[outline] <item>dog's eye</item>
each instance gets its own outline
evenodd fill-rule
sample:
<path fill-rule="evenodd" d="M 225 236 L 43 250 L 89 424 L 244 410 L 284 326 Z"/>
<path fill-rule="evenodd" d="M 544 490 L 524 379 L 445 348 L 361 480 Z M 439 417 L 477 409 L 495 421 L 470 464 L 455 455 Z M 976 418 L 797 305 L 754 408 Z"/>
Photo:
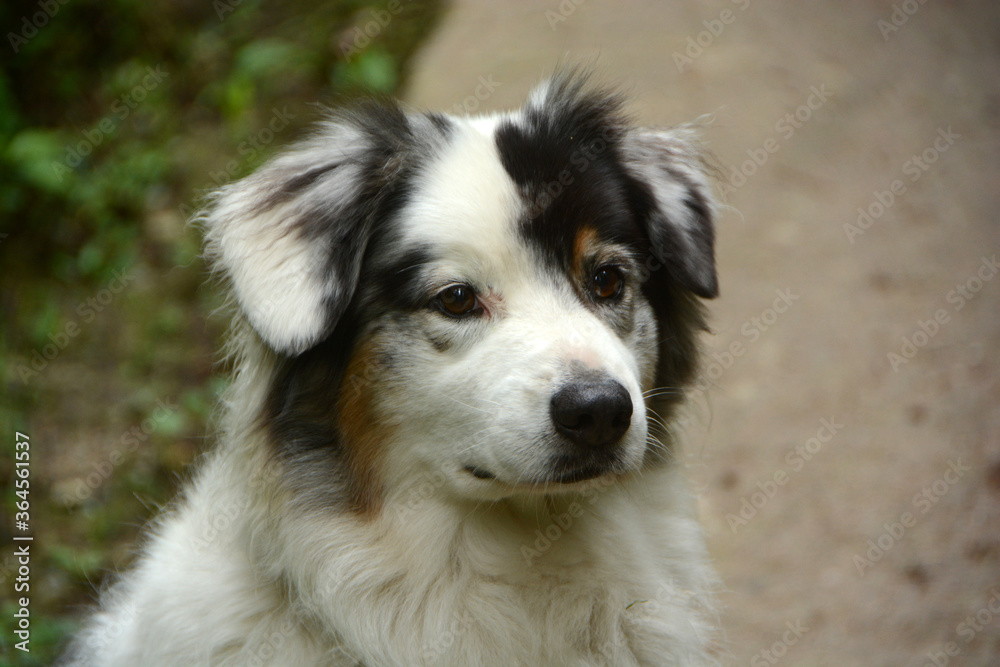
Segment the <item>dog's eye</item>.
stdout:
<path fill-rule="evenodd" d="M 468 315 L 479 310 L 479 306 L 474 289 L 468 285 L 459 284 L 450 286 L 439 293 L 435 300 L 436 306 L 446 314 L 457 317 Z"/>
<path fill-rule="evenodd" d="M 592 280 L 592 290 L 594 295 L 601 299 L 611 299 L 620 295 L 624 284 L 624 277 L 622 273 L 618 268 L 611 266 L 605 266 L 598 269 L 594 274 Z"/>

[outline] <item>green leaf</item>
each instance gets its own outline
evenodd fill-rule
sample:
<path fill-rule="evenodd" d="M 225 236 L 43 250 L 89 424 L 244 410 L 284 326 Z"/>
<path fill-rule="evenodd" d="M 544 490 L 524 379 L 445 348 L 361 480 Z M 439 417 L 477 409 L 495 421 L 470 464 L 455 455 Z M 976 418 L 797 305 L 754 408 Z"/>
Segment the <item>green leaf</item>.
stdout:
<path fill-rule="evenodd" d="M 334 86 L 342 88 L 361 88 L 369 91 L 386 93 L 394 90 L 398 82 L 397 64 L 391 55 L 376 47 L 372 47 L 349 63 L 340 63 L 335 67 L 332 77 Z"/>
<path fill-rule="evenodd" d="M 65 193 L 73 183 L 75 172 L 65 164 L 66 146 L 57 132 L 44 129 L 28 129 L 20 132 L 14 136 L 7 148 L 4 157 L 27 181 L 49 192 Z"/>

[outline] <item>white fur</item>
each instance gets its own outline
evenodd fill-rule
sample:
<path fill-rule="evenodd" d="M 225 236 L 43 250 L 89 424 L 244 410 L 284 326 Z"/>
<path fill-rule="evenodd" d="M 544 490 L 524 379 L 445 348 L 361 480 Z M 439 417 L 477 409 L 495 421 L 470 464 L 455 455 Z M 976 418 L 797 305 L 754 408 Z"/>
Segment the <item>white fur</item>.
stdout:
<path fill-rule="evenodd" d="M 404 234 L 435 247 L 443 258 L 436 269 L 443 286 L 458 279 L 500 296 L 491 323 L 453 335 L 457 351 L 449 361 L 412 357 L 413 373 L 378 387 L 379 410 L 397 417 L 384 468 L 386 497 L 376 518 L 330 509 L 304 509 L 296 503 L 257 423 L 279 351 L 303 350 L 324 333 L 319 305 L 349 281 L 336 277 L 326 284 L 317 271 L 324 251 L 285 229 L 296 202 L 283 203 L 258 217 L 244 195 L 253 182 L 221 194 L 209 230 L 209 251 L 230 280 L 248 326 L 237 331 L 240 353 L 219 443 L 173 510 L 161 518 L 137 566 L 105 594 L 100 611 L 78 638 L 67 664 L 84 666 L 259 665 L 410 667 L 419 665 L 583 667 L 587 666 L 718 665 L 720 655 L 712 593 L 716 584 L 682 471 L 676 464 L 643 470 L 641 464 L 648 437 L 643 392 L 651 390 L 656 331 L 622 340 L 565 288 L 551 281 L 516 236 L 519 194 L 500 163 L 491 134 L 498 118 L 472 120 L 454 119 L 454 136 L 421 177 L 420 197 L 405 210 Z M 549 453 L 532 445 L 548 423 L 548 397 L 571 362 L 605 372 L 626 386 L 636 408 L 623 447 L 623 473 L 553 489 L 522 486 Z M 271 172 L 301 173 L 315 147 L 276 161 Z M 349 187 L 332 178 L 312 185 L 307 197 Z M 655 193 L 669 207 L 682 193 L 663 183 Z M 468 465 L 489 468 L 498 479 L 475 479 L 462 469 Z M 439 316 L 429 327 L 456 326 Z M 632 168 L 650 169 L 639 155 Z"/>
<path fill-rule="evenodd" d="M 710 596 L 715 583 L 685 483 L 677 467 L 607 487 L 597 484 L 577 495 L 510 500 L 482 506 L 447 503 L 419 488 L 429 480 L 415 480 L 393 512 L 371 527 L 344 516 L 308 520 L 281 513 L 279 500 L 258 498 L 264 490 L 245 487 L 256 479 L 246 474 L 244 443 L 229 441 L 206 465 L 179 512 L 165 520 L 138 567 L 116 589 L 81 641 L 93 654 L 90 660 L 74 664 L 110 667 L 188 665 L 408 666 L 413 665 L 550 666 L 715 665 L 716 620 Z"/>

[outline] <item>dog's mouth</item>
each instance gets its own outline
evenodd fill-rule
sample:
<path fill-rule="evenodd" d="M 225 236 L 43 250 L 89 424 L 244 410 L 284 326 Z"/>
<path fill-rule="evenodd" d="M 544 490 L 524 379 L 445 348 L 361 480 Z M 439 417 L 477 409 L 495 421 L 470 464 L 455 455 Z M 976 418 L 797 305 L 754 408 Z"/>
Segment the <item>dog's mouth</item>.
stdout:
<path fill-rule="evenodd" d="M 525 487 L 540 487 L 551 484 L 573 484 L 590 480 L 620 472 L 612 466 L 606 465 L 587 465 L 577 468 L 561 467 L 552 474 L 537 480 L 517 482 L 514 486 Z M 466 465 L 464 470 L 477 479 L 487 481 L 498 481 L 497 476 L 486 469 L 471 465 Z"/>
<path fill-rule="evenodd" d="M 470 465 L 465 465 L 464 470 L 478 479 L 485 480 L 491 480 L 496 479 L 496 476 L 492 473 L 484 469 Z"/>

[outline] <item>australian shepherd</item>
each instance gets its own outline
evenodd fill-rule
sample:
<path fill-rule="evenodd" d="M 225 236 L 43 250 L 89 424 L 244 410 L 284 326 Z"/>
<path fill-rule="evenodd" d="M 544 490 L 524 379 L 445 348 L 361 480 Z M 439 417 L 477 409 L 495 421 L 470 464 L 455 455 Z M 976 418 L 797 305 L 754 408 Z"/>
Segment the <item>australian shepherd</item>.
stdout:
<path fill-rule="evenodd" d="M 369 101 L 332 114 L 312 135 L 253 174 L 216 192 L 201 217 L 208 258 L 232 296 L 234 378 L 225 400 L 219 439 L 173 508 L 158 520 L 136 565 L 103 593 L 100 609 L 73 642 L 62 664 L 107 667 L 198 665 L 552 667 L 718 664 L 721 653 L 713 593 L 716 585 L 674 440 L 678 408 L 697 370 L 699 331 L 706 327 L 701 300 L 718 294 L 713 252 L 713 202 L 705 160 L 690 130 L 637 128 L 624 113 L 622 97 L 569 71 L 535 88 L 522 109 L 477 118 L 413 112 L 394 102 Z"/>

